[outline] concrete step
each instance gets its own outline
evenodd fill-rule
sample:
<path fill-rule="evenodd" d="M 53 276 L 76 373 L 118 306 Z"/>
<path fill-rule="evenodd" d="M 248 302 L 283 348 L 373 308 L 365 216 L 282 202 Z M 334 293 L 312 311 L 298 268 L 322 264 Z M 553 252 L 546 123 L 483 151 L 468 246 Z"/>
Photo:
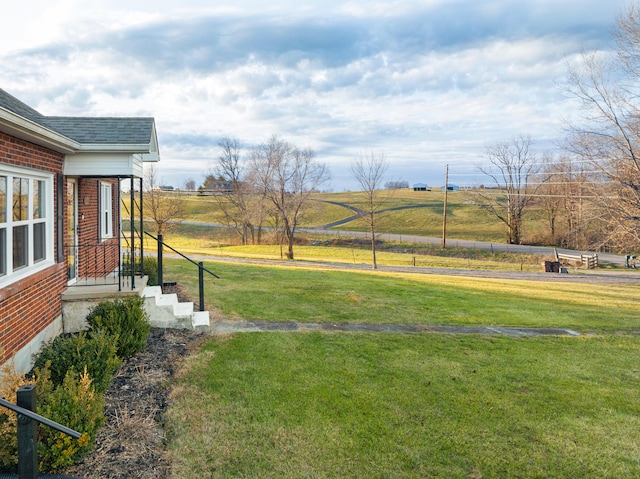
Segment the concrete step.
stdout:
<path fill-rule="evenodd" d="M 145 308 L 150 318 L 151 325 L 155 327 L 181 329 L 197 329 L 203 331 L 210 331 L 210 325 L 209 312 L 205 311 L 194 311 L 194 306 L 193 302 L 179 302 L 177 294 L 173 293 L 167 294 L 162 294 L 162 289 L 158 286 L 149 286 L 144 289 L 142 295 L 145 300 Z"/>
<path fill-rule="evenodd" d="M 193 329 L 208 332 L 210 331 L 210 316 L 208 311 L 198 311 L 193 313 L 192 320 Z"/>

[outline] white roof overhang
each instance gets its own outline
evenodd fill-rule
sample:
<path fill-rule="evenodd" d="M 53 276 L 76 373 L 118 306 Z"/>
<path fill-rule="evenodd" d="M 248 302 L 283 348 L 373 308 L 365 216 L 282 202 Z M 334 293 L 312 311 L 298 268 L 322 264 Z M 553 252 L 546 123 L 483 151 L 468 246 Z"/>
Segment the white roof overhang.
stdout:
<path fill-rule="evenodd" d="M 0 107 L 0 131 L 13 136 L 64 154 L 73 154 L 80 147 L 79 143 L 45 127 Z"/>

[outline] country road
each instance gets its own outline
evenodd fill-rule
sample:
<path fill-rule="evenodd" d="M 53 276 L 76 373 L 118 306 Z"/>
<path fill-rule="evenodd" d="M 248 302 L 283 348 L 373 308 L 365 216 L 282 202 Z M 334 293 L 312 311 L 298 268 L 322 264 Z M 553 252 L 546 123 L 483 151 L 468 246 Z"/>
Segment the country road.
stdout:
<path fill-rule="evenodd" d="M 458 247 L 484 249 L 530 254 L 554 257 L 554 247 L 520 245 L 447 238 L 447 246 Z M 414 235 L 378 233 L 377 236 L 380 240 L 416 243 L 441 244 L 442 238 Z M 330 229 L 325 227 L 314 228 L 299 228 L 298 231 L 321 235 L 346 237 L 369 238 L 371 234 L 364 232 Z M 597 253 L 600 262 L 624 266 L 626 261 L 625 256 L 608 253 Z M 182 224 L 217 227 L 225 227 L 221 224 L 192 221 L 181 221 Z M 586 254 L 591 255 L 596 253 L 587 251 L 579 251 L 560 248 L 555 248 L 558 253 L 575 254 Z"/>
<path fill-rule="evenodd" d="M 554 256 L 555 252 L 569 254 L 582 254 L 593 255 L 595 252 L 577 251 L 559 248 L 484 242 L 479 241 L 451 239 L 447 238 L 445 243 L 450 246 L 469 248 L 487 249 L 548 256 Z M 357 214 L 335 222 L 315 228 L 299 229 L 316 234 L 334 234 L 343 236 L 348 235 L 356 237 L 369 237 L 368 232 L 349 232 L 333 230 L 327 231 L 333 228 L 357 219 L 363 216 L 366 212 L 351 205 L 341 202 L 322 200 L 315 200 L 321 202 L 336 205 L 355 212 Z M 390 241 L 437 244 L 442 244 L 442 238 L 379 233 L 378 238 L 382 240 Z M 626 262 L 625 257 L 621 255 L 598 253 L 598 260 L 602 262 L 624 266 Z M 398 206 L 377 211 L 377 214 L 389 211 L 427 207 L 432 205 L 426 204 Z"/>
<path fill-rule="evenodd" d="M 505 251 L 546 256 L 554 256 L 554 248 L 550 247 L 521 245 L 517 245 L 469 240 L 447 238 L 446 245 L 454 247 L 458 247 L 484 249 L 489 249 L 497 251 Z M 416 243 L 441 244 L 442 238 L 420 236 L 416 235 L 405 235 L 395 234 L 379 233 L 375 235 L 381 240 Z M 362 232 L 338 230 L 328 230 L 321 228 L 301 228 L 300 231 L 312 233 L 345 237 L 358 237 L 365 238 L 370 237 L 370 233 Z M 624 266 L 625 264 L 625 256 L 607 253 L 598 253 L 598 261 L 602 262 Z M 575 254 L 587 254 L 591 256 L 594 252 L 567 250 L 569 249 L 555 248 L 558 253 Z"/>

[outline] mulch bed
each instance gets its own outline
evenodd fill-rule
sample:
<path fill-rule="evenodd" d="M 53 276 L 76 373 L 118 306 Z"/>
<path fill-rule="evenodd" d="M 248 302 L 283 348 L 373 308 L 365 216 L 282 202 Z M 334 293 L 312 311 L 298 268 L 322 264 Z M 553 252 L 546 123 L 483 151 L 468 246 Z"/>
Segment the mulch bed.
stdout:
<path fill-rule="evenodd" d="M 163 420 L 167 408 L 171 377 L 179 361 L 202 343 L 208 334 L 190 330 L 169 330 L 152 328 L 145 351 L 131 359 L 121 367 L 105 396 L 105 413 L 108 421 L 96 438 L 96 449 L 80 463 L 65 471 L 64 474 L 87 479 L 99 478 L 104 479 L 164 479 L 170 477 L 171 463 L 167 453 Z"/>

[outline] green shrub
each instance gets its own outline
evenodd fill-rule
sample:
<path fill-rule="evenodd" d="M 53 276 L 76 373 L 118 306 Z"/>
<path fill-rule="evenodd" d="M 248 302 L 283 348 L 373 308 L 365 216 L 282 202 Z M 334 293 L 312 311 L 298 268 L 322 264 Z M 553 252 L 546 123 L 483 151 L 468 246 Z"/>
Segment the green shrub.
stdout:
<path fill-rule="evenodd" d="M 16 414 L 7 409 L 0 407 L 0 471 L 7 472 L 16 472 L 18 459 L 17 454 L 17 418 Z M 2 376 L 2 381 L 0 381 L 0 398 L 12 403 L 16 404 L 16 393 L 19 388 L 30 383 L 28 379 L 23 375 L 17 373 L 14 368 L 12 362 L 8 361 L 0 366 L 0 373 Z"/>
<path fill-rule="evenodd" d="M 39 414 L 81 433 L 82 437 L 78 440 L 47 426 L 40 428 L 38 451 L 40 462 L 40 468 L 44 470 L 55 470 L 72 465 L 91 450 L 96 436 L 99 430 L 105 424 L 104 407 L 104 396 L 96 391 L 86 370 L 79 375 L 71 369 L 65 376 L 63 383 L 42 400 L 43 405 L 38 408 Z"/>
<path fill-rule="evenodd" d="M 117 338 L 117 354 L 120 358 L 127 359 L 144 350 L 150 330 L 149 318 L 144 308 L 144 301 L 141 297 L 134 296 L 123 299 L 117 299 L 113 301 L 106 301 L 99 304 L 92 309 L 87 317 L 87 322 L 91 326 L 93 335 L 97 331 L 104 331 Z"/>
<path fill-rule="evenodd" d="M 82 332 L 75 334 L 60 336 L 45 345 L 35 358 L 34 367 L 42 370 L 49 361 L 50 363 L 51 380 L 55 386 L 60 386 L 64 381 L 68 371 L 73 371 L 78 375 L 86 369 L 97 391 L 103 393 L 109 387 L 114 373 L 121 366 L 121 361 L 117 355 L 117 338 L 107 331 L 97 330 L 90 333 Z"/>
<path fill-rule="evenodd" d="M 106 421 L 103 413 L 104 401 L 102 394 L 96 392 L 87 373 L 79 375 L 70 369 L 61 385 L 56 388 L 51 380 L 50 362 L 46 362 L 42 368 L 36 368 L 31 379 L 6 368 L 3 369 L 3 382 L 0 388 L 0 396 L 9 401 L 15 403 L 15 393 L 19 387 L 28 384 L 36 384 L 37 413 L 84 434 L 79 440 L 74 439 L 45 426 L 40 426 L 38 450 L 41 462 L 40 469 L 57 469 L 71 464 L 79 459 L 91 449 L 98 431 Z M 17 440 L 17 415 L 7 410 L 0 413 L 0 472 L 16 472 L 18 463 Z"/>
<path fill-rule="evenodd" d="M 148 276 L 148 280 L 147 284 L 150 286 L 154 286 L 158 285 L 158 263 L 157 258 L 153 257 L 144 257 L 143 264 L 144 274 Z"/>

